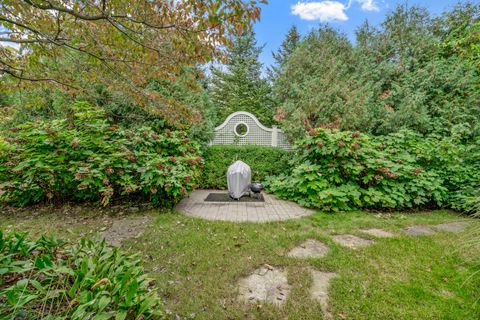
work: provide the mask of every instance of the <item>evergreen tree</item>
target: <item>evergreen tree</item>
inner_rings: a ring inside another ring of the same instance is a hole
[[[218,112],[218,118],[221,123],[230,113],[237,111],[247,111],[252,113],[259,118],[261,122],[267,125],[272,124],[274,111],[273,102],[271,96],[271,89],[266,79],[262,78],[262,64],[259,60],[259,56],[263,48],[257,45],[254,32],[252,31],[235,38],[232,45],[228,50],[228,55],[226,64],[219,67],[213,67],[210,86],[210,90],[213,102]]]
[[[416,6],[398,5],[379,26],[372,26],[366,21],[357,31],[357,39],[355,47],[346,36],[327,26],[313,31],[304,38],[286,61],[274,85],[274,92],[282,108],[276,117],[290,136],[294,138],[303,136],[306,124],[313,127],[333,126],[346,130],[356,130],[376,134],[386,134],[406,128],[425,134],[449,135],[453,132],[461,132],[466,138],[480,134],[480,113],[479,66],[480,48],[478,44],[479,16],[479,6],[469,5],[460,6],[438,18],[432,18],[427,10]]]
[[[294,51],[300,42],[301,40],[301,36],[297,29],[297,28],[294,24],[289,30],[285,38],[277,52],[271,52],[275,62],[273,66],[269,67],[268,71],[269,77],[273,82],[278,78],[282,71],[281,70],[285,64],[288,58]]]

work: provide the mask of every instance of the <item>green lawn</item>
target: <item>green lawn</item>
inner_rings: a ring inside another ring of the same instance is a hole
[[[479,301],[480,281],[478,276],[472,276],[478,269],[475,262],[480,256],[479,247],[465,245],[471,238],[471,230],[480,227],[479,221],[471,219],[472,228],[461,234],[439,232],[432,236],[414,237],[401,234],[400,229],[405,226],[419,224],[429,225],[447,221],[465,220],[469,218],[446,211],[383,214],[359,212],[329,214],[317,213],[308,218],[263,224],[214,222],[191,218],[175,212],[150,210],[136,212],[135,215],[150,215],[153,222],[140,237],[127,240],[123,246],[127,251],[140,253],[151,276],[155,278],[166,308],[173,319],[177,315],[183,319],[322,319],[319,305],[309,299],[310,278],[308,268],[313,267],[321,271],[333,271],[339,275],[332,282],[330,293],[330,310],[335,319],[480,319]],[[33,234],[53,232],[66,239],[74,239],[83,234],[95,233],[116,218],[111,211],[77,210],[64,218],[71,208],[40,211],[34,209],[14,216],[0,214],[0,228],[28,230]],[[287,269],[292,290],[285,306],[280,308],[269,305],[247,305],[237,301],[236,281],[265,263]],[[300,242],[309,238],[316,238],[332,248],[325,258],[301,260],[285,256],[286,252]],[[331,235],[343,233],[354,234],[377,241],[371,246],[354,250],[342,247],[331,241]],[[379,239],[358,232],[362,227],[380,227],[396,234],[395,238]]]

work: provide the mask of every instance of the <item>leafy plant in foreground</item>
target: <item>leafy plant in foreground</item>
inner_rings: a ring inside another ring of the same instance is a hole
[[[126,255],[117,249],[106,246],[104,241],[83,239],[74,245],[68,245],[53,237],[42,236],[34,242],[23,233],[11,233],[3,234],[0,230],[0,318],[5,319],[97,319],[156,319],[162,316],[162,306],[157,294],[151,289],[151,281],[144,275],[141,260],[136,256]]]

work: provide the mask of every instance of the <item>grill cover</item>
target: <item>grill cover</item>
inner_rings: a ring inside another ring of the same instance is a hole
[[[228,168],[227,175],[227,182],[229,194],[233,199],[239,199],[248,192],[250,187],[251,181],[251,170],[249,166],[243,162],[239,160],[234,163]]]

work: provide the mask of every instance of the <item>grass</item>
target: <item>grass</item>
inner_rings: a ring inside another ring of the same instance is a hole
[[[469,232],[458,234],[439,232],[433,236],[421,237],[406,236],[399,231],[403,227],[416,224],[431,225],[447,221],[456,221],[469,219],[448,211],[381,214],[358,212],[327,214],[319,212],[308,218],[263,224],[214,222],[191,218],[175,212],[150,210],[136,212],[135,215],[149,215],[154,218],[141,237],[129,239],[123,245],[128,252],[140,252],[151,276],[157,279],[157,285],[168,313],[174,318],[178,315],[182,319],[322,319],[320,306],[309,299],[308,291],[311,281],[308,268],[313,267],[319,270],[336,272],[339,276],[333,280],[330,292],[330,310],[335,319],[480,319],[478,300],[480,284],[478,276],[470,277],[479,268],[471,257],[480,253],[473,248],[463,245]],[[60,213],[50,210],[33,216],[28,209],[23,214],[0,216],[0,228],[28,230],[34,234],[53,232],[66,239],[72,239],[98,231],[115,219],[114,212],[86,209],[66,215],[72,208],[62,208]],[[264,263],[287,269],[292,291],[284,307],[279,308],[269,305],[247,305],[237,301],[236,282]],[[314,237],[332,248],[325,258],[302,260],[287,257],[285,253],[301,241]],[[343,233],[359,235],[377,241],[373,246],[354,250],[341,247],[331,240],[331,235]],[[395,238],[379,239],[363,234],[358,230],[365,227],[379,227],[397,234]],[[472,230],[480,224],[475,220],[471,219]]]

